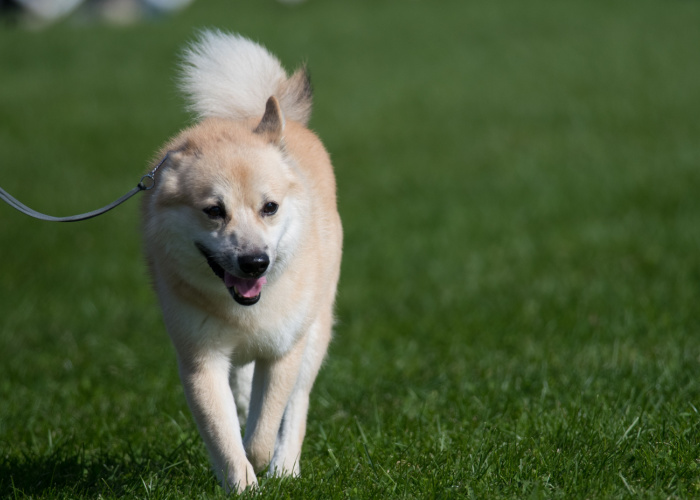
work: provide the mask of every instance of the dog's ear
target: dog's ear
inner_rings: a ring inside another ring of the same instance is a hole
[[[199,149],[192,139],[186,138],[183,142],[178,145],[174,150],[174,152],[178,152],[183,153],[189,155],[199,155]]]
[[[168,168],[176,169],[188,158],[200,156],[200,151],[196,144],[189,138],[186,138],[179,142],[173,143],[163,159]]]
[[[276,144],[280,144],[283,135],[283,131],[285,123],[283,114],[278,101],[273,95],[268,100],[266,104],[265,112],[260,122],[253,131],[254,133],[262,135],[270,142]]]
[[[179,157],[179,158],[187,156],[199,156],[200,152],[199,148],[197,146],[192,139],[187,138],[180,143],[175,145],[168,153],[170,157]]]

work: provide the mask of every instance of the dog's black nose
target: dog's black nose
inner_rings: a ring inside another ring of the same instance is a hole
[[[268,267],[270,262],[267,254],[262,253],[255,255],[242,255],[238,257],[238,264],[241,271],[252,278],[256,278],[262,275]]]

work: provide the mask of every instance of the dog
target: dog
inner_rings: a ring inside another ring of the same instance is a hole
[[[187,402],[208,451],[214,471],[226,491],[241,491],[257,484],[256,474],[268,468],[268,475],[299,475],[302,442],[305,434],[310,391],[326,353],[334,320],[333,312],[342,254],[342,227],[337,209],[335,177],[328,153],[316,135],[307,128],[312,102],[311,85],[304,65],[289,77],[277,59],[261,46],[241,36],[206,30],[185,50],[180,84],[198,118],[196,124],[178,134],[161,149],[157,159],[165,158],[156,175],[156,186],[144,194],[142,210],[144,249],[153,284],[175,352]]]

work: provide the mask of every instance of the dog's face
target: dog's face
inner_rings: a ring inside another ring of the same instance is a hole
[[[204,182],[193,180],[200,185],[186,206],[192,213],[190,220],[196,224],[188,228],[193,243],[216,277],[222,280],[236,302],[242,305],[252,305],[258,302],[268,271],[274,268],[279,256],[280,242],[290,224],[290,214],[294,211],[293,202],[289,195],[293,182],[287,165],[277,149],[268,147],[242,151],[238,148],[213,154],[200,153],[199,159],[195,156],[191,173],[206,171],[213,165],[218,174]],[[199,167],[200,163],[206,164],[205,168]]]
[[[258,303],[265,284],[284,268],[285,260],[292,252],[299,223],[299,188],[294,165],[286,158],[278,142],[265,134],[222,120],[210,120],[183,134],[184,147],[169,154],[167,166],[161,176],[155,211],[160,236],[167,255],[183,278],[202,287],[226,289],[237,303],[248,306]]]

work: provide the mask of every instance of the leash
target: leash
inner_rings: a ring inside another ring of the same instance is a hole
[[[167,160],[169,153],[147,174],[143,176],[137,186],[113,202],[99,209],[81,214],[63,217],[55,217],[38,212],[26,206],[10,195],[0,187],[0,199],[8,204],[12,207],[28,216],[41,220],[53,222],[72,222],[86,220],[98,216],[107,212],[120,205],[141,191],[147,191],[155,188],[155,175],[160,166]]]

